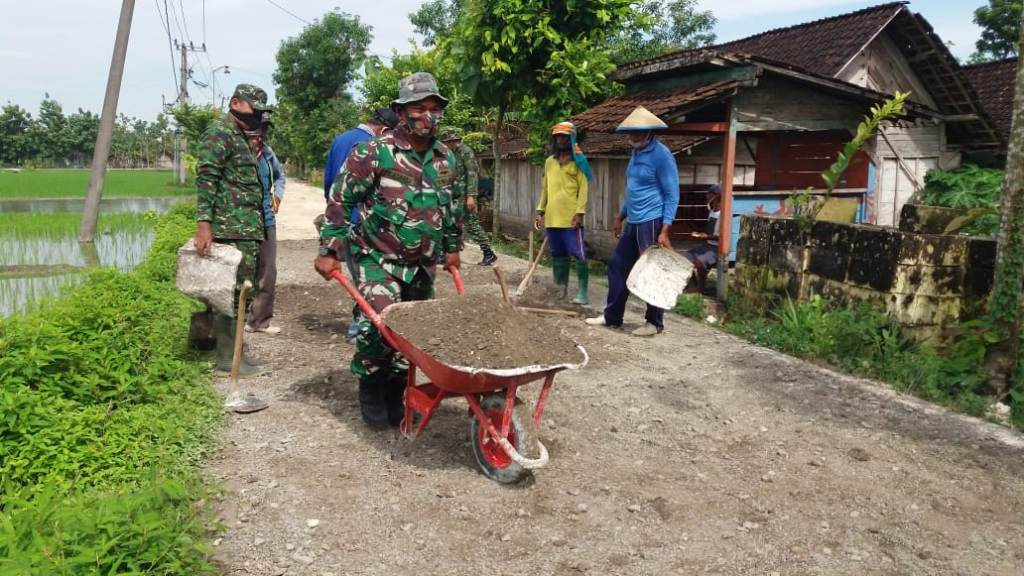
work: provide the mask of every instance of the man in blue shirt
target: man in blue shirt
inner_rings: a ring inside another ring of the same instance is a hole
[[[616,131],[628,133],[633,150],[627,169],[626,199],[613,224],[613,235],[619,241],[608,265],[609,290],[604,315],[586,320],[589,325],[602,325],[616,328],[621,327],[626,303],[629,296],[626,281],[633,267],[642,253],[655,244],[671,249],[669,231],[679,205],[679,187],[678,166],[670,150],[654,136],[654,130],[668,128],[665,123],[643,107],[637,107],[619,126]],[[632,335],[649,337],[661,333],[664,329],[663,317],[664,310],[648,304],[645,317],[645,325],[633,331]],[[627,223],[623,231],[623,219]]]
[[[331,189],[341,169],[344,165],[351,151],[358,143],[378,137],[397,126],[399,119],[396,113],[386,107],[375,111],[372,117],[369,121],[343,133],[335,138],[331,146],[324,171],[324,189],[325,201],[329,199]],[[348,270],[354,282],[358,283],[359,279],[358,271],[355,267],[350,255],[346,253],[345,259]],[[358,331],[358,325],[353,320],[348,329],[347,338],[350,344],[354,344]],[[349,222],[354,225],[360,221],[358,207],[354,207],[350,215]],[[316,220],[322,223],[322,216]]]
[[[276,215],[285,192],[286,176],[282,165],[268,144],[263,144],[261,156],[264,161],[259,163],[258,172],[264,191],[263,207],[264,215],[265,240],[262,245],[257,274],[259,290],[254,297],[245,329],[249,332],[262,332],[275,335],[281,331],[280,327],[271,325],[271,320],[273,316],[277,274],[276,263]]]

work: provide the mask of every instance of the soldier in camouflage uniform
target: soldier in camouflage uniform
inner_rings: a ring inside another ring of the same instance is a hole
[[[457,202],[460,220],[460,229],[464,229],[472,241],[478,244],[483,253],[483,257],[479,265],[484,266],[491,266],[497,259],[496,254],[492,251],[489,238],[481,226],[476,210],[476,199],[478,192],[478,164],[473,150],[462,142],[461,136],[454,129],[448,129],[441,135],[441,141],[455,152],[459,166],[459,180],[466,195]]]
[[[394,302],[431,299],[436,269],[435,254],[445,252],[445,268],[460,267],[459,248],[460,238],[452,198],[460,196],[456,155],[434,137],[447,100],[438,93],[435,79],[428,73],[416,73],[399,81],[399,97],[392,104],[401,121],[395,131],[354,147],[332,188],[321,238],[320,254],[315,262],[315,269],[328,280],[348,250],[360,272],[359,291],[378,313]],[[408,365],[383,339],[377,329],[357,310],[359,332],[351,369],[359,379],[359,398],[363,419],[370,424],[400,424],[404,410],[403,398]],[[357,206],[362,220],[353,226],[349,221],[351,211]]]
[[[257,288],[257,270],[262,242],[265,238],[264,217],[264,196],[269,180],[260,176],[271,172],[268,161],[262,153],[263,123],[273,109],[267,105],[267,92],[253,85],[239,83],[231,99],[229,113],[212,124],[198,145],[197,182],[197,228],[195,244],[200,257],[208,254],[212,242],[234,246],[244,255],[237,271],[233,310],[237,310],[239,294],[245,280],[252,282],[253,288],[248,292],[247,307]],[[218,314],[215,320],[218,358],[217,370],[227,371],[231,370],[235,324],[230,315]],[[246,351],[242,360],[239,373],[244,376],[258,372],[257,364]]]

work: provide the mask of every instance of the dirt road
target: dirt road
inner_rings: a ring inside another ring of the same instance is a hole
[[[285,329],[277,336],[257,335],[251,340],[272,371],[245,382],[273,402],[267,411],[247,416],[231,416],[221,451],[210,464],[210,473],[230,489],[218,511],[227,528],[213,550],[225,574],[279,575],[533,574],[908,575],[1024,575],[1024,438],[1000,427],[949,413],[867,381],[841,375],[744,342],[700,324],[671,316],[665,335],[647,341],[573,320],[559,321],[589,351],[593,362],[582,371],[558,376],[540,434],[551,452],[551,463],[527,484],[511,488],[494,484],[478,472],[467,439],[469,423],[463,401],[443,405],[421,439],[407,442],[392,431],[369,431],[360,420],[344,331],[352,305],[337,286],[325,283],[311,271],[314,241],[281,243],[277,322]],[[489,271],[467,265],[466,280],[471,290],[497,290]],[[522,277],[524,263],[501,257],[512,283]],[[442,295],[452,290],[444,276],[437,282]],[[480,256],[473,250],[463,259],[474,263]],[[626,321],[642,321],[635,311]]]
[[[298,240],[311,240],[316,238],[316,230],[312,223],[314,218],[324,210],[325,202],[322,189],[295,179],[288,179],[286,185],[285,195],[277,215],[277,237],[279,241]]]

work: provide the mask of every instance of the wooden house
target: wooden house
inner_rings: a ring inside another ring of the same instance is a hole
[[[683,195],[673,232],[681,241],[707,217],[701,190],[721,181],[725,197],[734,249],[740,213],[787,214],[787,199],[797,190],[823,188],[820,173],[830,165],[870,108],[898,91],[911,92],[905,116],[872,140],[847,172],[836,195],[849,200],[849,220],[895,226],[901,209],[930,169],[959,167],[963,151],[1002,149],[1006,136],[998,131],[957,62],[923,17],[912,12],[903,1],[768,32],[703,49],[683,51],[620,66],[612,76],[627,87],[624,95],[600,104],[572,118],[583,133],[581,144],[591,159],[594,174],[587,217],[588,239],[599,255],[613,248],[609,231],[615,212],[623,201],[629,146],[624,137],[614,134],[615,127],[635,106],[642,105],[671,125],[661,138],[677,156]],[[518,159],[513,145],[505,148],[499,208],[503,221],[514,228],[528,226],[540,181],[540,168]]]

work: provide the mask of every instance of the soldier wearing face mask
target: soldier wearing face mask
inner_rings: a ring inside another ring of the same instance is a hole
[[[250,290],[247,305],[258,290],[257,268],[265,235],[264,201],[272,168],[264,151],[265,122],[268,122],[272,107],[268,105],[266,92],[253,84],[238,84],[230,101],[229,114],[213,122],[197,147],[197,229],[194,243],[200,256],[207,255],[213,242],[235,246],[243,256],[237,272],[234,309],[237,308],[241,287],[245,280],[252,282],[254,289]],[[217,370],[231,371],[235,323],[230,316],[218,313],[214,323],[217,340]],[[258,364],[246,350],[241,361],[240,375],[249,375],[259,371]]]
[[[459,248],[461,238],[452,199],[465,196],[458,179],[456,155],[434,137],[448,100],[439,94],[434,76],[420,71],[399,81],[399,97],[392,106],[399,118],[398,127],[378,138],[355,145],[330,192],[315,270],[328,280],[348,252],[352,257],[360,275],[359,291],[378,313],[393,302],[431,299],[436,269],[436,253],[445,253],[444,268],[460,267]],[[403,397],[408,368],[408,363],[389,346],[368,319],[356,308],[359,328],[351,370],[359,379],[359,400],[364,421],[372,425],[399,425],[404,413]],[[357,225],[350,220],[353,208],[358,208],[361,219]]]

